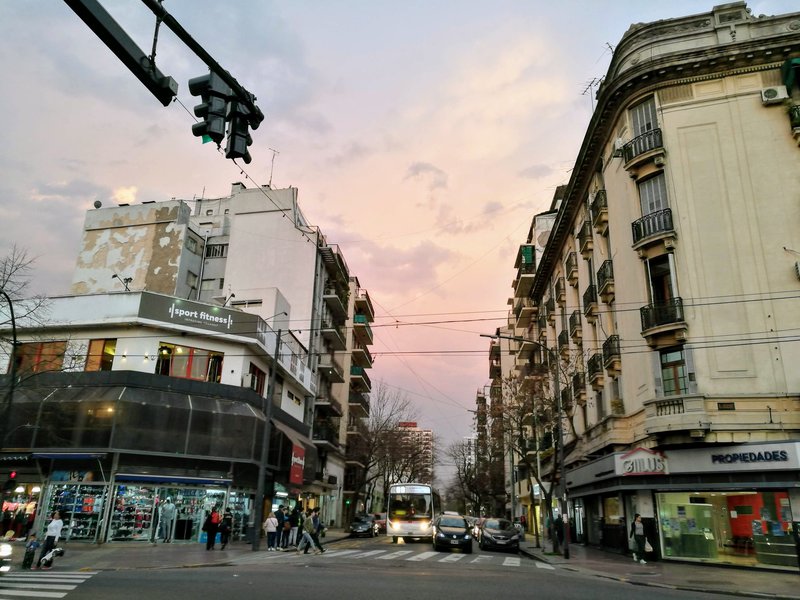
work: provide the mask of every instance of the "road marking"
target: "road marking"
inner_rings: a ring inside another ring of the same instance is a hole
[[[536,566],[540,569],[555,570],[555,567],[547,563],[540,562],[536,562]]]
[[[330,556],[334,556],[341,557],[346,555],[355,554],[361,552],[360,550],[355,550],[351,549],[349,550],[327,550],[326,553]]]
[[[351,556],[351,558],[356,559],[364,558],[368,557],[373,556],[387,552],[386,550],[377,550],[373,551],[369,551],[360,553],[353,556]]]
[[[439,560],[438,562],[444,562],[451,563],[456,562],[462,559],[467,555],[464,554],[450,554],[450,555],[446,557]]]
[[[404,551],[397,551],[384,556],[375,557],[378,559],[390,560],[395,558],[399,558],[406,555],[410,554],[414,551],[402,550]]]
[[[519,567],[521,563],[521,559],[518,557],[506,557],[503,562],[503,566],[508,566]]]
[[[440,554],[439,552],[431,551],[426,551],[406,559],[404,560],[411,561],[422,561],[432,557]]]
[[[6,573],[0,580],[0,600],[16,600],[36,598],[63,598],[80,584],[86,581],[97,572],[58,572],[54,573],[33,571],[34,572],[22,571]]]
[[[492,556],[488,556],[482,555],[475,557],[472,561],[471,559],[470,563],[482,563],[491,562],[493,558]]]

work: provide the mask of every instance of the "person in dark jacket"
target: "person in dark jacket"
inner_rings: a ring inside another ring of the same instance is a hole
[[[212,550],[215,548],[216,536],[219,530],[219,526],[221,521],[221,517],[217,506],[214,506],[208,516],[207,516],[202,529],[207,533],[206,550]]]
[[[229,542],[233,526],[233,516],[230,509],[226,509],[223,514],[219,529],[221,536],[221,549],[224,550]]]
[[[633,538],[636,548],[633,554],[633,561],[638,561],[642,564],[647,564],[644,559],[646,540],[642,519],[640,514],[636,512],[633,523],[632,521],[629,538]]]

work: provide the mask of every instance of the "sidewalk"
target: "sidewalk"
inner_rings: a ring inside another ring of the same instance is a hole
[[[546,553],[544,549],[536,549],[533,537],[528,534],[520,549],[523,554],[558,567],[600,577],[626,582],[635,585],[649,586],[697,592],[708,592],[738,596],[756,596],[764,598],[800,599],[800,569],[793,571],[778,571],[684,563],[672,561],[652,561],[642,565],[633,561],[632,557],[576,544],[569,545],[570,559]],[[546,543],[547,551],[551,544]]]

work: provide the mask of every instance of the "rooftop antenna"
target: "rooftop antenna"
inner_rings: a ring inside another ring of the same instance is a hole
[[[123,285],[126,292],[130,291],[129,287],[129,283],[134,279],[132,277],[120,278],[115,272],[112,276],[112,279],[118,279]]]
[[[593,89],[598,86],[602,83],[602,79],[592,78],[586,85],[582,92],[582,95],[589,95],[590,97],[592,112],[594,112],[594,96]]]
[[[280,152],[276,150],[271,148],[267,148],[274,154],[272,154],[271,167],[270,176],[268,184],[268,187],[271,188],[272,186],[272,180],[273,176],[275,159],[277,154]]]

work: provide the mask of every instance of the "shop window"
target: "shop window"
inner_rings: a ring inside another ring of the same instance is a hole
[[[221,378],[221,373],[224,354],[207,350],[165,343],[160,343],[155,373],[163,375],[212,382],[219,382]]]
[[[67,341],[53,341],[51,342],[31,342],[18,344],[15,354],[17,376],[22,377],[34,373],[59,370],[63,368],[64,359]]]
[[[614,496],[612,497],[607,497],[603,499],[603,507],[604,523],[607,525],[622,525],[622,512],[619,497]]]
[[[664,396],[681,395],[688,393],[688,381],[686,363],[683,348],[671,348],[660,351],[661,374]]]
[[[111,371],[113,366],[113,362],[116,351],[117,339],[96,339],[90,341],[85,367],[85,371]]]

